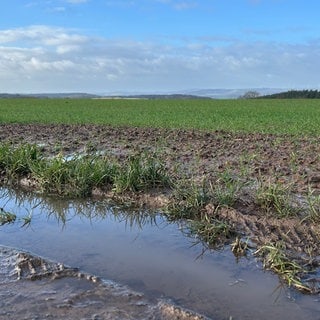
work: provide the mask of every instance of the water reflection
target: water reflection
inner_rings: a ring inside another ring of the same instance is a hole
[[[302,296],[289,290],[279,293],[279,297],[274,295],[274,291],[279,285],[278,278],[270,273],[265,273],[257,268],[255,259],[240,259],[237,264],[230,250],[206,251],[201,243],[195,243],[193,238],[186,237],[181,230],[181,225],[167,222],[164,217],[147,211],[131,212],[110,205],[109,201],[75,200],[64,200],[5,189],[0,189],[0,207],[17,215],[17,220],[14,224],[2,226],[0,230],[0,244],[13,247],[21,248],[80,269],[86,272],[127,285],[136,290],[143,292],[152,298],[169,298],[181,305],[216,319],[272,319],[315,319],[320,309],[319,304],[311,297]],[[31,223],[21,228],[24,222],[23,218],[31,216]]]
[[[142,228],[146,225],[156,225],[157,221],[157,213],[146,210],[127,210],[125,211],[119,207],[112,205],[106,200],[93,201],[90,199],[69,199],[68,201],[53,197],[46,197],[32,193],[19,190],[0,188],[0,197],[1,209],[6,210],[10,202],[10,206],[19,209],[14,213],[21,219],[30,218],[30,223],[32,222],[32,218],[35,217],[35,209],[39,213],[37,214],[46,215],[47,219],[55,220],[64,227],[68,221],[70,221],[76,217],[90,222],[104,220],[108,217],[112,216],[115,221],[124,222],[126,226]]]

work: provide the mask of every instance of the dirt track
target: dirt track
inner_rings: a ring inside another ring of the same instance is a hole
[[[268,180],[290,187],[297,196],[305,195],[310,187],[316,195],[320,193],[320,145],[317,138],[300,138],[288,136],[280,136],[260,134],[235,134],[224,132],[203,132],[188,130],[177,130],[142,128],[115,128],[103,126],[89,125],[0,125],[0,138],[2,142],[7,141],[14,143],[36,143],[42,146],[44,151],[48,154],[55,154],[61,151],[66,155],[76,152],[100,151],[111,157],[115,157],[120,160],[130,154],[138,152],[155,152],[165,163],[169,172],[173,175],[183,175],[196,181],[213,178],[219,173],[229,170],[236,177],[241,175],[250,180]],[[266,243],[283,241],[293,256],[298,255],[316,259],[320,254],[320,231],[319,224],[307,220],[301,223],[301,215],[282,219],[268,216],[258,208],[250,197],[237,202],[233,209],[220,210],[220,216],[259,245]]]

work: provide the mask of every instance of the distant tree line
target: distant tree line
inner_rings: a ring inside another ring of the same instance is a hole
[[[258,98],[269,99],[320,99],[320,91],[316,90],[290,90],[290,91],[272,94],[270,95],[261,96]]]

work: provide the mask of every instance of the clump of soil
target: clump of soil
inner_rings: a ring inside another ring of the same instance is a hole
[[[235,179],[240,176],[248,181],[267,181],[284,186],[290,186],[290,191],[295,198],[303,200],[311,189],[313,197],[320,194],[320,145],[317,137],[300,137],[285,135],[276,135],[256,133],[232,133],[220,131],[208,132],[189,130],[147,128],[115,127],[96,125],[50,125],[30,124],[22,125],[9,124],[0,126],[0,141],[15,144],[38,144],[48,156],[61,152],[65,155],[77,153],[97,152],[120,161],[132,154],[144,152],[156,153],[165,164],[169,174],[177,179],[186,179],[199,184],[203,181],[215,181],[218,175],[228,171]],[[231,206],[217,212],[220,218],[227,222],[258,246],[270,243],[283,242],[289,255],[307,260],[309,264],[317,267],[317,258],[320,254],[320,230],[319,223],[305,217],[302,212],[288,216],[278,216],[262,210],[250,192],[246,193]],[[156,204],[159,208],[168,202],[157,194],[158,201],[154,202],[152,197],[140,195],[134,200],[145,206]]]

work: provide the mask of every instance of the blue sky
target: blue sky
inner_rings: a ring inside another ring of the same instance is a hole
[[[1,3],[0,22],[0,92],[60,92],[81,91],[97,93],[128,92],[173,92],[191,89],[216,88],[261,88],[265,87],[294,89],[301,88],[320,88],[320,25],[319,20],[320,4],[318,0],[301,1],[295,0],[135,0],[12,0]]]

